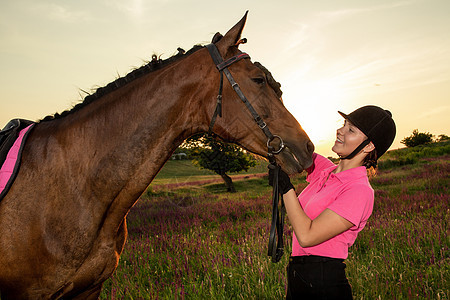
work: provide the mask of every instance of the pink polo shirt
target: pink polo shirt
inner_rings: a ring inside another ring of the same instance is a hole
[[[309,184],[298,197],[300,203],[303,209],[310,219],[314,219],[327,208],[333,211],[355,225],[348,230],[318,245],[304,248],[300,246],[295,235],[293,237],[292,256],[314,255],[345,259],[348,257],[348,249],[354,242],[358,234],[365,226],[373,210],[374,198],[374,192],[368,180],[366,168],[363,166],[347,170],[336,174],[330,173],[338,167],[329,160],[319,154],[314,154],[314,169],[308,175],[306,179]]]

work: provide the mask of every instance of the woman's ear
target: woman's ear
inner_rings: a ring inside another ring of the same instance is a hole
[[[375,149],[375,147],[373,143],[372,142],[368,142],[370,143],[366,145],[363,149],[364,153],[369,153]]]

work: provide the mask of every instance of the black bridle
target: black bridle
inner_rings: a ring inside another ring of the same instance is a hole
[[[280,136],[272,134],[266,124],[259,115],[245,96],[229,71],[228,66],[242,59],[251,58],[247,53],[241,53],[230,58],[224,61],[217,48],[213,43],[206,45],[206,46],[220,74],[220,83],[216,107],[209,128],[209,132],[211,135],[217,116],[222,117],[222,101],[223,77],[224,73],[232,87],[250,112],[254,120],[267,137],[268,157],[270,163],[269,167],[274,169],[273,200],[272,219],[270,233],[269,237],[268,254],[272,258],[272,262],[278,262],[281,258],[284,252],[283,238],[283,234],[285,214],[285,209],[283,200],[281,194],[281,209],[279,210],[278,204],[280,201],[280,195],[278,187],[278,173],[280,168],[275,161],[274,155],[279,154],[285,147],[283,140]],[[279,139],[279,146],[277,150],[269,144],[275,139]],[[276,233],[278,237],[277,243],[275,245],[275,237]]]

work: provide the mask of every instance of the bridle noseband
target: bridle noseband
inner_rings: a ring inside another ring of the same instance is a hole
[[[281,216],[278,207],[279,200],[278,179],[278,173],[281,168],[276,164],[274,155],[278,154],[285,148],[285,144],[280,136],[272,134],[266,124],[253,107],[241,90],[228,69],[228,66],[242,59],[250,59],[249,55],[245,53],[241,53],[230,58],[224,61],[215,44],[211,43],[206,46],[220,74],[220,83],[216,107],[209,128],[209,134],[211,134],[216,120],[218,116],[222,117],[222,102],[223,80],[224,73],[232,87],[251,114],[257,124],[267,137],[268,157],[270,163],[269,167],[274,168],[273,199],[272,221],[269,238],[268,255],[272,257],[272,262],[278,262],[281,258],[284,252],[283,239],[284,220],[285,212],[284,203],[281,194]],[[279,146],[277,151],[270,143],[277,138],[280,141]],[[277,244],[274,243],[276,233],[278,236]]]

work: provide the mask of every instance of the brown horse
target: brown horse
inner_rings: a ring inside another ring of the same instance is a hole
[[[116,268],[126,240],[126,215],[173,152],[185,139],[196,133],[207,131],[215,106],[220,76],[206,48],[196,47],[162,62],[156,60],[99,90],[69,111],[44,119],[37,124],[30,135],[23,153],[21,170],[12,188],[0,204],[0,287],[2,299],[98,299],[104,280],[109,278]],[[266,78],[266,74],[248,59],[242,59],[228,68],[252,104],[274,133],[285,141],[287,151],[282,151],[277,157],[279,164],[289,173],[299,172],[310,164],[313,146],[297,121],[286,109]],[[267,152],[266,138],[229,84],[224,81],[223,96],[223,116],[215,121],[214,132],[223,139],[233,142],[258,155],[265,156]],[[246,20],[246,15],[223,36],[216,34],[214,41],[220,53],[225,59],[241,53],[237,46]]]

